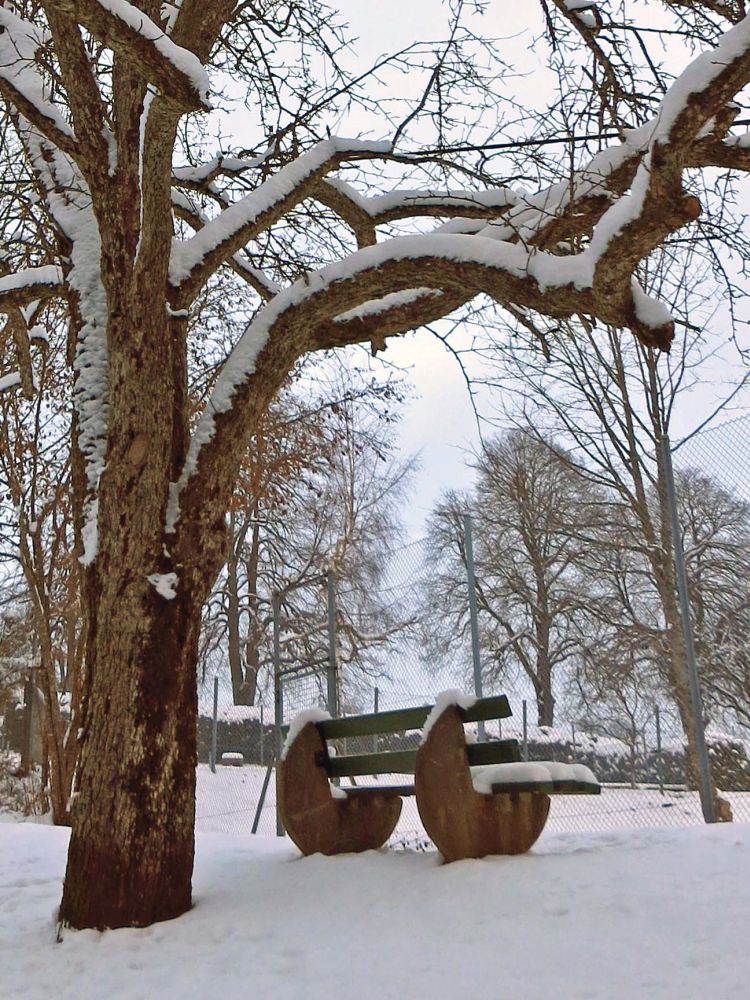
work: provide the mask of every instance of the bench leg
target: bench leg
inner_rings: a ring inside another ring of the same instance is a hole
[[[466,758],[466,746],[463,725],[456,709],[449,706],[432,727],[417,754],[415,772],[415,784],[418,809],[425,828],[446,862],[495,854],[518,854],[527,852],[541,834],[547,819],[550,803],[549,796],[543,793],[527,792],[487,795],[475,792]]]
[[[277,769],[277,795],[281,817],[286,831],[304,855],[319,853],[329,855],[378,849],[385,843],[393,831],[400,815],[402,802],[400,797],[375,795],[347,798],[333,797],[325,768],[316,764],[316,755],[325,751],[325,744],[313,723],[308,723],[296,737]]]

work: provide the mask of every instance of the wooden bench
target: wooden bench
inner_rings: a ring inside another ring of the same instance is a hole
[[[506,696],[463,700],[461,705],[442,695],[436,705],[334,719],[319,711],[303,713],[290,726],[277,773],[277,794],[281,819],[288,833],[303,854],[356,852],[381,847],[393,832],[401,811],[403,797],[416,794],[419,811],[426,829],[446,860],[528,850],[541,831],[549,808],[549,793],[598,790],[596,783],[572,781],[546,774],[520,781],[517,773],[504,780],[502,765],[522,767],[519,743],[515,739],[466,744],[463,727],[467,723],[495,720],[512,716]],[[384,736],[424,728],[428,731],[419,748],[339,755],[331,753],[329,742],[360,737]],[[415,774],[412,782],[337,787],[332,780],[394,774]],[[487,792],[474,791],[472,771],[480,782],[492,780]]]

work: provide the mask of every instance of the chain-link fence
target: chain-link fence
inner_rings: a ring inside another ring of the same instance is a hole
[[[485,682],[484,695],[508,693],[514,717],[486,726],[486,739],[517,738],[525,760],[577,761],[588,765],[602,782],[601,796],[554,796],[548,831],[598,831],[630,827],[679,826],[703,822],[700,797],[687,762],[686,742],[678,713],[671,703],[643,702],[632,715],[588,724],[560,701],[554,726],[537,726],[533,693],[522,686]],[[384,554],[385,567],[374,607],[388,606],[393,612],[385,636],[363,610],[358,632],[374,641],[362,663],[337,657],[336,637],[329,632],[331,609],[322,586],[317,614],[324,654],[316,664],[299,664],[282,678],[284,724],[300,709],[330,704],[331,670],[335,665],[336,699],[343,715],[429,704],[440,691],[450,688],[473,690],[472,645],[467,615],[450,642],[435,642],[438,623],[427,583],[435,570],[437,554],[425,539]],[[220,678],[216,725],[210,715],[210,688],[205,686],[201,704],[197,829],[269,833],[276,831],[275,786],[272,773],[274,703],[267,689],[265,702],[251,709],[231,706],[231,687]],[[750,821],[750,732],[735,715],[711,713],[707,739],[715,784],[731,807],[735,821]],[[677,452],[677,490],[683,486],[682,468],[697,461],[705,476],[711,476],[710,462],[723,452],[698,437]],[[414,799],[406,799],[393,844],[417,847],[427,844]],[[415,732],[351,741],[338,752],[352,753],[416,747],[420,734]],[[723,489],[750,490],[750,447],[745,451],[747,475],[741,472],[742,447],[728,447],[737,468],[735,487],[727,481],[725,468],[720,469]],[[216,740],[216,762],[212,772],[210,764],[212,731]],[[462,600],[468,600],[468,583],[456,582]],[[339,581],[336,599],[344,603],[346,583]],[[404,777],[380,775],[378,781],[403,783]],[[737,580],[737,590],[747,590],[748,580]],[[284,622],[279,622],[279,638],[283,649]],[[731,431],[742,436],[742,427]]]

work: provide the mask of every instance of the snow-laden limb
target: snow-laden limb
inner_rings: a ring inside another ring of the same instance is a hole
[[[276,147],[271,145],[265,152],[249,159],[224,154],[218,155],[203,163],[195,166],[189,165],[173,167],[173,181],[176,185],[199,189],[204,189],[206,184],[221,176],[237,176],[260,167]]]
[[[363,196],[353,186],[338,178],[329,178],[324,183],[347,198],[377,224],[420,215],[431,215],[438,216],[460,212],[467,217],[486,218],[520,203],[521,195],[512,188],[504,187],[482,190],[400,190],[376,196]]]
[[[21,375],[19,371],[15,371],[0,377],[0,394],[10,390],[21,386]]]
[[[193,297],[196,291],[219,265],[230,258],[258,234],[311,194],[314,187],[323,176],[344,161],[386,155],[391,151],[391,143],[332,138],[321,142],[284,167],[249,194],[223,211],[209,222],[191,240],[174,242],[170,267],[170,281],[173,286],[184,289]]]
[[[61,269],[53,264],[44,266],[28,268],[0,278],[0,310],[4,311],[12,307],[18,307],[62,293],[64,289],[64,279]]]
[[[98,551],[98,484],[105,465],[108,418],[108,356],[106,336],[108,314],[106,296],[101,277],[101,247],[98,228],[87,187],[74,162],[63,153],[54,149],[31,126],[21,133],[30,160],[46,190],[46,200],[51,216],[72,247],[65,289],[76,298],[80,324],[77,334],[73,365],[74,373],[73,404],[78,418],[78,446],[83,456],[86,476],[86,493],[82,531],[84,551],[81,562],[85,565],[92,563]],[[40,287],[34,285],[26,300],[41,298]],[[58,280],[57,290],[62,290],[62,276],[58,268],[52,268]]]
[[[416,301],[428,297],[443,296],[442,290],[425,287],[420,287],[392,293],[381,298],[366,301],[358,306],[340,313],[333,318],[334,323],[345,323],[355,319],[363,319],[369,316],[377,315],[390,310]]]
[[[34,64],[36,54],[48,41],[46,34],[37,26],[16,16],[0,5],[0,93],[49,140],[59,148],[71,154],[76,152],[76,141],[74,133],[57,106],[47,99],[44,79]]]
[[[660,315],[645,308],[649,297],[639,292],[640,319],[636,314],[630,275],[627,284],[627,300],[593,294],[593,260],[584,254],[561,257],[521,245],[470,235],[428,234],[395,238],[383,243],[366,247],[309,275],[282,290],[251,322],[228,357],[192,436],[182,475],[172,487],[166,529],[172,533],[179,519],[181,494],[197,469],[205,445],[214,440],[217,418],[233,409],[239,389],[245,390],[266,344],[297,340],[307,331],[303,349],[312,350],[332,346],[331,320],[368,303],[362,318],[371,318],[389,333],[406,331],[434,318],[435,305],[441,314],[483,292],[495,298],[498,303],[524,306],[552,316],[569,317],[582,312],[617,326],[628,325],[646,341],[668,347],[672,334],[672,322],[652,327],[650,320]],[[392,313],[400,317],[404,306],[421,306],[422,314],[408,311],[408,319],[393,329],[387,323]],[[425,287],[445,293],[445,302],[435,294],[404,297],[404,293]],[[237,428],[229,435],[232,440],[236,440]],[[233,419],[241,422],[241,414],[235,413]],[[361,338],[363,328],[355,326]]]
[[[146,78],[158,88],[162,95],[171,98],[183,109],[210,109],[208,76],[201,62],[194,53],[175,43],[165,30],[127,0],[57,0],[59,9],[76,17],[80,24],[115,52],[137,63]]]
[[[281,286],[262,270],[254,265],[247,256],[241,253],[236,253],[231,259],[230,264],[233,270],[249,284],[265,301],[269,301],[281,291]]]
[[[237,252],[227,262],[234,272],[250,285],[264,301],[268,301],[281,290],[281,286],[261,269],[252,264],[251,260],[243,253]],[[182,191],[173,188],[171,196],[175,216],[186,222],[197,232],[201,230],[208,220],[205,216]]]
[[[649,134],[647,150],[639,165],[629,194],[621,198],[604,213],[595,228],[587,254],[591,259],[594,271],[593,283],[616,294],[629,295],[623,285],[639,262],[660,245],[672,232],[697,218],[701,210],[698,200],[684,192],[682,174],[689,149],[712,120],[717,110],[729,102],[739,90],[750,81],[750,15],[724,34],[715,48],[700,54],[675,80],[663,98]],[[640,315],[653,315],[638,295]]]

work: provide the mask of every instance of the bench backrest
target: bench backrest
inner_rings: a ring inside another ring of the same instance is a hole
[[[315,723],[324,741],[398,733],[422,728],[432,709],[431,705],[413,708],[332,719]],[[318,762],[325,767],[331,777],[358,776],[395,773],[414,773],[417,749],[407,749],[331,756],[327,754]],[[471,766],[520,761],[521,757],[518,741],[513,739],[466,745],[468,762]],[[456,707],[464,723],[510,718],[512,714],[506,695],[499,695],[478,700],[468,708]]]

